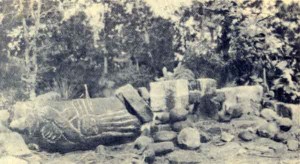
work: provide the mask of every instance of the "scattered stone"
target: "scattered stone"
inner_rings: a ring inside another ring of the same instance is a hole
[[[187,121],[184,121],[176,122],[171,125],[172,129],[173,130],[177,132],[179,132],[183,129],[189,127],[193,127],[193,124],[189,121],[185,120]]]
[[[292,139],[288,140],[287,139],[287,144],[288,150],[293,151],[294,151],[298,150],[299,144],[300,143],[296,140]]]
[[[160,132],[156,132],[153,137],[153,138],[155,142],[170,141],[174,140],[177,136],[177,133],[172,131],[158,131]]]
[[[274,138],[274,141],[281,142],[285,143],[287,141],[288,137],[289,137],[287,133],[277,133]]]
[[[0,157],[0,163],[3,164],[28,164],[28,162],[22,159],[12,156],[3,156],[5,157]]]
[[[200,134],[198,130],[194,128],[187,127],[180,131],[180,132],[177,137],[177,141],[180,146],[181,144],[184,148],[191,149],[195,149],[199,147],[201,143],[200,142]]]
[[[155,151],[152,149],[148,149],[150,148],[147,149],[143,152],[144,162],[149,163],[153,163],[153,162],[155,158]]]
[[[152,138],[145,136],[141,136],[137,138],[134,143],[134,147],[137,149],[142,151],[145,150],[146,146],[147,147],[154,142]]]
[[[278,119],[279,119],[279,117],[275,111],[269,108],[266,108],[262,110],[260,114],[261,116],[262,117],[268,121],[274,121]]]
[[[218,115],[219,121],[224,122],[228,122],[232,120],[230,119],[237,118],[238,118],[242,116],[243,114],[243,110],[241,105],[240,104],[236,104],[231,106],[226,110],[226,109],[219,112],[218,111]]]
[[[282,118],[279,118],[277,121],[279,125],[280,129],[280,130],[285,131],[285,132],[290,130],[293,124],[292,120],[286,117]]]
[[[267,138],[258,138],[255,142],[255,144],[259,145],[266,146],[275,151],[275,153],[283,153],[287,152],[287,148],[285,144],[278,142],[276,142]]]
[[[268,123],[263,125],[257,129],[257,134],[262,137],[269,138],[274,138],[275,134],[277,134],[279,131],[279,129],[276,123],[272,122],[270,123]]]
[[[199,163],[203,160],[200,154],[194,151],[188,150],[177,150],[167,155],[167,159],[168,159],[170,163],[179,164],[194,164]]]
[[[185,109],[188,107],[189,103],[189,95],[188,84],[188,80],[185,80],[182,79],[178,80],[172,80],[166,81],[154,82],[150,83],[150,91],[151,107],[152,111],[158,112],[159,111],[167,111],[174,108],[181,108]]]
[[[262,154],[273,154],[274,152],[277,153],[283,153],[287,152],[287,148],[285,144],[278,142],[276,142],[267,138],[258,138],[254,141],[256,142],[248,142],[241,144],[246,147],[245,148],[249,150],[253,150]]]
[[[155,155],[163,155],[171,152],[174,151],[175,147],[173,142],[167,141],[168,142],[164,142],[154,143],[149,145],[149,149],[152,149],[155,153]]]
[[[0,110],[0,125],[1,123],[5,125],[8,123],[9,116],[10,118],[10,113],[6,110]]]
[[[141,97],[146,101],[149,101],[150,99],[150,95],[146,87],[140,87],[139,89],[138,87],[138,92]]]
[[[229,108],[228,110],[231,115],[231,119],[236,118],[238,118],[242,116],[243,114],[243,110],[241,105],[237,104],[238,105],[234,105],[230,107]]]
[[[240,133],[238,134],[240,135],[238,135],[241,140],[242,138],[242,140],[247,142],[250,141],[252,141],[255,137],[256,139],[256,135],[253,133],[249,131],[244,131]]]
[[[229,142],[233,141],[234,137],[235,136],[231,134],[226,132],[222,132],[221,135],[221,140],[225,142]]]
[[[291,104],[281,103],[277,103],[276,108],[276,110],[279,116],[291,118],[291,121],[292,119],[294,125],[299,126],[300,126],[300,105],[298,104]]]
[[[116,92],[117,97],[122,100],[124,99],[126,103],[124,104],[128,104],[129,108],[134,111],[134,112],[141,121],[142,123],[146,123],[152,121],[153,115],[149,106],[138,93],[132,85],[128,84],[124,86],[119,88]]]
[[[172,110],[171,108],[170,115],[170,121],[173,122],[183,121],[186,120],[188,113],[189,112],[185,109],[181,108],[173,108]]]
[[[151,132],[166,131],[172,131],[171,125],[169,124],[157,124],[159,125],[155,125],[151,127]]]
[[[164,124],[169,122],[170,120],[170,113],[168,112],[159,112],[155,113],[155,120],[158,120],[160,124]]]
[[[219,127],[212,127],[208,129],[205,131],[213,136],[221,135],[222,129]]]
[[[10,132],[12,133],[1,133],[0,136],[0,144],[3,149],[7,154],[11,155],[20,156],[27,155],[31,154],[31,152],[28,148],[23,139],[21,135],[15,132]]]
[[[226,110],[221,110],[223,111],[218,112],[218,121],[223,122],[230,122],[231,118],[230,112],[229,114]]]
[[[211,139],[211,137],[205,132],[201,132],[200,135],[200,139],[201,143],[206,143],[210,141]]]

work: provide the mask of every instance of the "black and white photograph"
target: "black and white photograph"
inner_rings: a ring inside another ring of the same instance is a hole
[[[300,164],[300,0],[0,0],[0,164]]]

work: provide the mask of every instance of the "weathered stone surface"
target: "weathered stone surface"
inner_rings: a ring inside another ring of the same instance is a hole
[[[163,124],[168,123],[170,120],[170,113],[168,112],[155,112],[154,117],[156,118],[154,119],[158,121],[158,123]]]
[[[228,109],[223,110],[219,112],[218,113],[219,121],[224,122],[228,122],[232,120],[230,119],[238,118],[242,116],[243,112],[242,106],[239,104],[238,104],[230,106]]]
[[[13,113],[17,113],[17,117],[13,117],[10,127],[22,132],[28,131],[27,137],[30,142],[38,144],[43,149],[66,151],[77,149],[89,149],[100,144],[109,144],[112,142],[117,143],[127,141],[136,138],[140,133],[140,129],[141,125],[139,120],[133,115],[128,112],[124,104],[116,97],[112,97],[108,98],[84,99],[79,99],[68,101],[58,101],[44,102],[44,107],[34,106],[34,108],[24,112],[22,108],[16,108]],[[25,113],[23,117],[19,117],[21,113]]]
[[[0,110],[0,123],[1,123],[5,125],[8,123],[8,120],[10,116],[9,112],[6,110]]]
[[[204,132],[201,132],[200,135],[200,139],[201,143],[206,143],[210,141],[211,139],[210,135]]]
[[[177,132],[179,132],[183,129],[189,127],[193,127],[194,125],[189,121],[188,120],[184,121],[176,122],[171,125],[172,129],[173,130]]]
[[[223,110],[227,110],[228,109],[232,106],[239,104],[243,110],[243,113],[252,113],[260,109],[261,107],[260,103],[262,99],[263,93],[263,88],[260,86],[239,86],[237,87],[231,87],[219,89],[216,91],[219,93],[224,93],[226,99],[223,104]]]
[[[287,140],[289,136],[287,133],[277,133],[274,138],[274,141],[281,142],[285,143]]]
[[[0,136],[0,146],[1,144],[0,150],[4,151],[7,154],[15,156],[23,156],[31,154],[31,153],[24,141],[21,135],[15,132],[11,132],[9,133],[1,133]]]
[[[27,144],[27,145],[30,150],[36,151],[40,151],[40,147],[36,144],[31,143]]]
[[[137,90],[135,90],[133,86],[129,84],[126,85],[116,90],[116,96],[122,100],[124,99],[126,105],[127,103],[127,108],[129,108],[135,112],[132,113],[136,114],[142,123],[146,123],[152,121],[153,117],[153,114],[149,106],[141,96],[139,95]]]
[[[201,163],[202,159],[203,160],[201,155],[198,153],[194,151],[188,150],[177,150],[167,155],[167,159],[173,164],[192,164]]]
[[[207,128],[207,133],[211,134],[212,136],[221,135],[222,129],[219,127],[212,127],[208,129]]]
[[[153,138],[155,142],[170,141],[174,140],[177,136],[177,133],[172,131],[158,131],[160,132],[156,132],[153,137]]]
[[[177,137],[177,141],[180,146],[181,144],[184,148],[191,149],[195,149],[199,147],[201,143],[200,142],[200,134],[198,130],[197,129],[188,127],[189,128],[183,128],[185,129],[181,130]]]
[[[161,155],[169,153],[173,151],[174,151],[175,147],[173,142],[167,141],[168,142],[164,142],[154,143],[150,145],[149,146],[148,148],[153,150],[155,153],[155,155]]]
[[[261,117],[262,117],[268,121],[274,121],[279,119],[279,117],[275,111],[269,108],[267,108],[263,109],[260,113]]]
[[[141,97],[146,101],[149,101],[150,99],[150,95],[146,87],[140,87],[139,89],[138,87],[138,92]]]
[[[222,132],[221,135],[221,140],[225,142],[229,142],[233,141],[234,137],[235,136],[231,134],[226,132]]]
[[[152,138],[145,136],[141,136],[137,138],[134,143],[134,147],[139,150],[143,150],[147,147],[154,142]]]
[[[276,134],[279,132],[279,128],[276,123],[272,122],[271,123],[267,123],[263,125],[257,129],[257,134],[262,137],[271,138],[273,138],[275,135]]]
[[[300,143],[296,140],[292,139],[288,140],[287,139],[287,144],[288,150],[293,151],[294,151],[298,150],[299,144]]]
[[[106,149],[104,145],[98,145],[95,150],[96,153],[99,154],[105,154],[106,153]]]
[[[203,95],[202,95],[201,91],[197,90],[192,90],[190,91],[189,92],[189,103],[192,104],[196,103],[201,102],[201,99]]]
[[[240,135],[238,135],[241,140],[242,138],[242,140],[247,142],[250,141],[252,141],[255,137],[256,139],[256,135],[253,133],[249,131],[244,131],[240,133],[238,134]]]
[[[154,82],[150,83],[150,91],[151,107],[152,111],[157,111],[155,112],[162,111],[167,111],[174,108],[181,108],[185,109],[188,107],[189,103],[189,98],[188,81],[186,80],[172,80],[168,81]]]
[[[0,157],[0,163],[3,164],[28,164],[28,162],[22,159],[12,156],[3,156],[5,157]]]
[[[157,124],[159,125],[155,125],[151,127],[151,132],[166,131],[172,131],[172,128],[170,124]]]
[[[300,127],[300,105],[298,104],[288,104],[280,103],[276,103],[276,110],[279,116],[291,118],[291,119],[293,122],[293,124],[299,127]]]
[[[144,162],[149,163],[153,163],[153,162],[155,158],[155,151],[152,149],[148,149],[150,148],[147,149],[143,152]]]
[[[170,115],[170,121],[173,122],[183,121],[186,120],[188,113],[188,111],[186,109],[182,108],[173,108],[172,110],[171,108]]]
[[[286,118],[279,118],[277,121],[278,124],[280,128],[280,130],[285,131],[285,132],[290,130],[293,124],[292,120],[288,118],[284,117]]]
[[[9,127],[7,127],[1,123],[0,124],[0,133],[6,133],[11,131],[7,128]]]
[[[270,154],[277,153],[282,154],[287,152],[287,147],[283,143],[277,142],[274,141],[267,138],[259,138],[254,141],[256,142],[246,142],[241,145],[247,149],[247,150],[251,151],[260,152],[260,154]]]

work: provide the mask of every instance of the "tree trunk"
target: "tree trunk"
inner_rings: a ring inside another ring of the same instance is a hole
[[[38,68],[37,61],[37,46],[36,44],[37,40],[37,36],[39,32],[40,26],[41,8],[42,4],[41,4],[40,0],[31,0],[30,3],[30,11],[31,9],[30,15],[34,20],[34,33],[32,37],[29,34],[29,28],[26,23],[26,15],[24,11],[23,12],[23,17],[22,22],[24,33],[25,46],[26,46],[24,54],[25,60],[26,72],[25,79],[26,87],[26,91],[28,92],[30,99],[32,99],[36,97],[36,93],[35,89],[36,85],[37,73]],[[20,1],[20,9],[25,9],[22,3],[22,1]],[[35,4],[36,2],[37,6],[36,12],[34,12],[34,2]]]
[[[104,68],[103,73],[105,76],[108,72],[108,60],[106,56],[104,56]]]
[[[139,64],[139,60],[136,58],[135,57],[136,68],[137,72],[140,72]]]

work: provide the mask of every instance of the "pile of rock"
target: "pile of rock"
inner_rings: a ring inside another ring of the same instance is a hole
[[[0,150],[8,155],[4,160],[16,157],[9,153],[10,145],[2,143],[5,138],[16,138],[21,141],[20,145],[25,145],[24,141],[18,133],[12,133],[7,126],[25,135],[26,142],[34,144],[27,144],[31,149],[50,148],[65,152],[81,149],[91,149],[100,144],[102,145],[114,143],[119,144],[135,140],[134,146],[138,154],[144,157],[144,161],[151,162],[157,157],[167,156],[170,161],[177,162],[185,158],[179,159],[178,156],[191,155],[190,161],[199,161],[198,151],[201,145],[208,143],[215,146],[228,145],[234,141],[245,143],[269,140],[271,144],[280,143],[275,149],[281,149],[282,145],[289,150],[294,151],[299,149],[300,133],[299,128],[300,124],[299,105],[290,105],[274,102],[263,103],[264,109],[262,106],[263,90],[261,86],[246,86],[217,89],[217,83],[214,79],[202,78],[204,79],[188,80],[183,79],[163,81],[150,83],[150,91],[144,87],[136,89],[129,84],[117,89],[114,97],[89,99],[81,99],[66,101],[56,101],[60,99],[56,94],[44,95],[34,101],[19,103],[15,105],[10,125],[7,121],[11,114],[0,111],[0,144],[5,145],[5,150]],[[251,145],[245,144],[245,149],[252,149]],[[205,120],[209,123],[205,126]],[[228,128],[218,127],[222,125]],[[26,147],[25,152],[29,149]]]
[[[299,142],[297,140],[296,136],[299,135],[298,128],[299,128],[299,124],[297,124],[298,120],[296,120],[297,116],[299,119],[299,107],[298,110],[293,110],[294,105],[290,105],[286,104],[273,102],[275,104],[273,107],[269,106],[268,108],[263,108],[260,113],[260,116],[265,119],[265,123],[260,126],[257,130],[257,135],[261,137],[268,138],[278,142],[281,142],[287,145],[288,149],[292,151],[298,150],[299,146]]]

